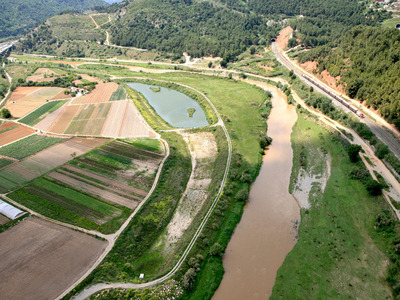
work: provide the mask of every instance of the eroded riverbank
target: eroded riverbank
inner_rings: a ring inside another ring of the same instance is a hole
[[[242,218],[234,233],[225,253],[224,262],[225,275],[213,298],[214,300],[225,299],[267,299],[271,294],[278,268],[296,243],[297,228],[300,218],[299,207],[296,201],[288,191],[292,165],[293,154],[290,137],[293,126],[297,118],[295,108],[287,105],[285,95],[272,86],[264,85],[261,87],[270,89],[273,94],[273,107],[268,122],[268,136],[273,137],[273,142],[267,151],[258,177],[252,185],[248,202],[245,207]]]

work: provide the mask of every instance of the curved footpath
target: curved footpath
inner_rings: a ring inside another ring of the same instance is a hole
[[[74,297],[72,299],[86,299],[95,293],[105,289],[125,288],[128,289],[139,289],[153,286],[161,283],[171,278],[179,269],[187,257],[197,240],[202,230],[205,226],[214,209],[223,190],[227,178],[232,156],[232,146],[230,137],[226,128],[219,114],[214,105],[205,94],[192,87],[183,84],[179,84],[191,89],[202,95],[207,101],[213,109],[218,119],[217,124],[222,127],[228,143],[228,156],[224,175],[219,189],[217,194],[190,242],[177,263],[170,272],[158,279],[148,282],[140,284],[130,283],[101,283],[90,286]],[[67,294],[95,268],[100,263],[98,263],[89,271],[71,288],[60,296],[59,298],[61,298]],[[134,78],[139,79],[136,77],[122,77],[124,78]],[[104,255],[101,260],[106,256]]]

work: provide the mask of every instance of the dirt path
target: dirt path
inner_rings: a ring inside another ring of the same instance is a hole
[[[99,26],[95,20],[94,19],[92,15],[89,15],[91,19],[96,27],[96,29],[100,27]]]

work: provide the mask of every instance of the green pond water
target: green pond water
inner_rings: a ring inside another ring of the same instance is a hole
[[[127,85],[133,89],[141,93],[147,100],[159,116],[160,116],[173,127],[184,128],[195,128],[209,125],[204,112],[200,105],[194,100],[184,94],[174,90],[159,86],[140,83],[128,83]],[[190,118],[188,110],[192,112],[191,108],[196,110]]]

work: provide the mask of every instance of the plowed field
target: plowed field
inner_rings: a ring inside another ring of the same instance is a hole
[[[26,219],[16,226],[0,234],[0,256],[4,258],[0,262],[0,294],[2,299],[54,299],[58,296],[77,279],[84,274],[100,255],[106,246],[106,242],[76,231],[31,217]]]
[[[59,133],[64,133],[70,123],[73,119],[80,108],[80,106],[73,105],[75,106],[66,106],[65,108],[58,117],[57,117],[52,125],[49,129],[50,132]],[[43,120],[44,122],[48,117]]]
[[[43,104],[48,100],[50,100],[59,93],[64,91],[65,89],[54,87],[18,87],[12,94],[10,99],[7,102],[5,107],[10,110],[13,117],[22,117],[34,110]]]
[[[105,83],[99,82],[96,86],[96,88],[89,94],[82,97],[81,98],[82,104],[97,103],[108,102],[112,94],[117,90],[118,86],[118,84],[113,82]]]
[[[16,126],[16,128],[0,133],[0,146],[2,146],[9,143],[29,135],[35,132],[33,129],[20,125],[16,125],[18,124],[10,122],[6,122],[0,126],[0,131]]]

